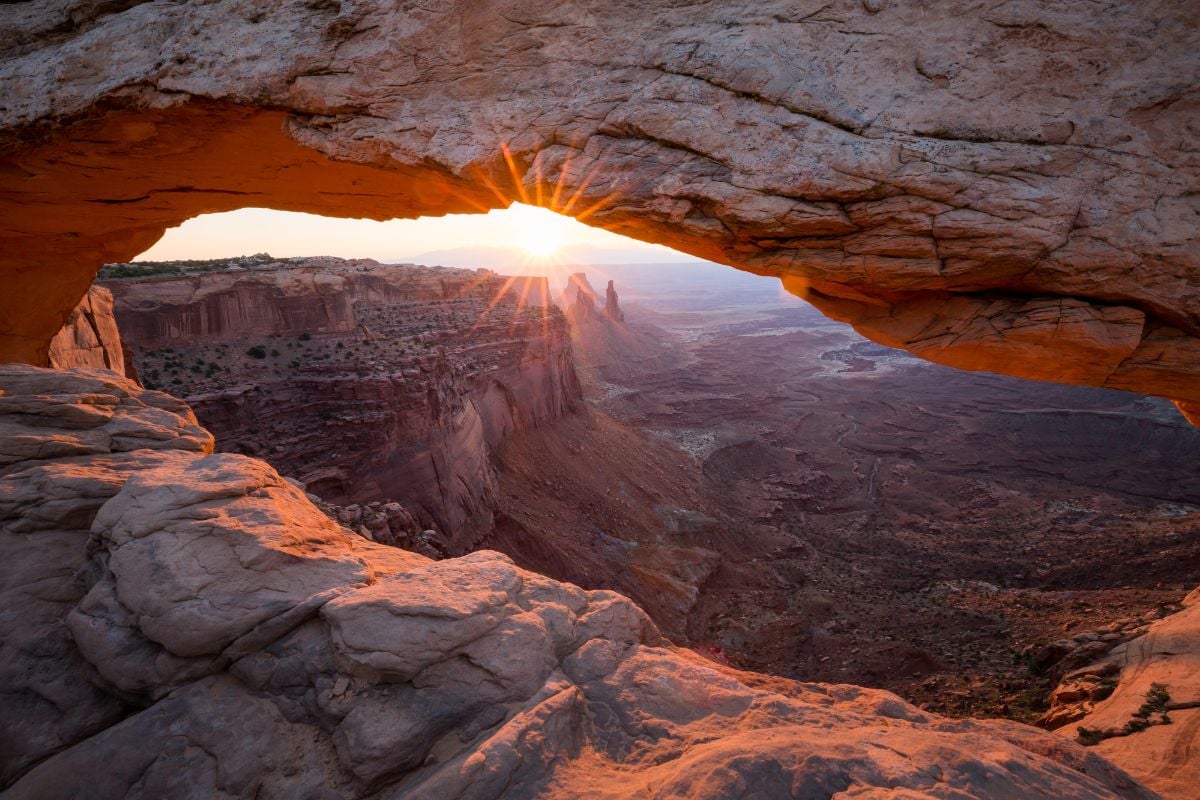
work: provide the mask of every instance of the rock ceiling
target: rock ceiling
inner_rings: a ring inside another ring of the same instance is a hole
[[[873,339],[949,365],[1200,401],[1200,272],[1197,122],[1200,110],[1200,6],[1175,1],[1088,6],[1067,2],[828,3],[452,2],[103,2],[5,4],[0,18],[0,357],[44,364],[50,339],[105,261],[128,260],[173,226],[197,214],[257,206],[376,219],[485,210],[519,200],[549,206],[593,224],[747,270],[782,277],[786,286]]]

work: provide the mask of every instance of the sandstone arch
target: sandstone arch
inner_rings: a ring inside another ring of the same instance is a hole
[[[687,4],[626,2],[309,2],[181,4],[65,1],[4,5],[0,24],[0,359],[45,363],[47,344],[103,262],[131,258],[172,225],[200,213],[253,205],[375,219],[488,209],[518,198],[550,205],[626,234],[784,280],[787,286],[870,337],[952,366],[1126,389],[1200,403],[1200,256],[1196,119],[1200,107],[1200,8],[1171,0],[1084,8],[1071,2],[829,3]]]

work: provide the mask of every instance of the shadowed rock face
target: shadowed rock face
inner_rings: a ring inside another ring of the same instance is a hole
[[[518,798],[737,797],[752,789],[769,796],[1008,797],[1150,800],[1155,796],[1106,761],[1062,737],[1010,722],[951,721],[922,712],[884,691],[800,683],[735,672],[665,644],[652,623],[630,600],[609,591],[586,591],[518,569],[503,555],[486,551],[439,562],[349,535],[264,462],[233,454],[211,455],[212,441],[183,403],[105,372],[6,365],[0,372],[0,591],[4,600],[0,665],[6,712],[0,725],[0,782],[9,797],[308,797]]]
[[[129,259],[178,222],[200,213],[257,206],[376,218],[481,210],[527,199],[627,234],[752,271],[785,277],[789,287],[870,337],[952,366],[1122,388],[1200,402],[1200,301],[1194,120],[1200,107],[1200,12],[1194,4],[1155,0],[1098,10],[1065,0],[984,5],[965,0],[929,5],[893,2],[694,4],[438,0],[417,5],[371,2],[249,4],[228,0],[203,4],[65,2],[5,5],[0,12],[0,212],[0,272],[8,289],[0,307],[0,357],[46,363],[46,346],[103,262]]]
[[[1182,611],[1150,625],[1144,636],[1120,643],[1098,662],[1075,669],[1056,693],[1055,700],[1064,703],[1071,698],[1069,692],[1104,680],[1114,685],[1110,695],[1086,706],[1087,716],[1062,730],[1096,744],[1095,750],[1121,764],[1165,797],[1184,798],[1193,793],[1200,780],[1200,763],[1192,756],[1200,741],[1200,589],[1186,597]]]

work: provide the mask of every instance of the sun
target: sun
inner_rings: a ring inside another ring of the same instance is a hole
[[[543,208],[514,203],[510,209],[512,220],[511,234],[513,245],[531,259],[542,260],[550,259],[557,255],[566,243],[568,220],[562,216]]]
[[[549,258],[558,252],[562,245],[561,239],[552,235],[547,235],[544,231],[530,230],[523,235],[518,246],[528,255],[541,258]]]

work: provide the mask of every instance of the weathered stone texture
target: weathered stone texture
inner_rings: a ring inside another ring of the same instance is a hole
[[[255,205],[372,218],[482,210],[521,200],[547,205],[608,228],[756,272],[788,277],[791,286],[868,334],[949,363],[1031,377],[1113,385],[1194,402],[1200,400],[1200,374],[1189,354],[1200,327],[1196,119],[1200,114],[1200,7],[1175,0],[1087,5],[1067,1],[1006,3],[768,2],[746,5],[442,0],[434,3],[225,1],[199,4],[65,2],[5,5],[0,15],[0,149],[0,271],[9,290],[0,307],[0,356],[45,363],[46,347],[102,262],[129,259],[168,227],[200,213]],[[954,333],[930,349],[921,335],[939,320]],[[998,295],[1007,304],[1002,325],[990,328]]]
[[[1116,684],[1110,695],[1086,706],[1087,714],[1059,731],[1096,744],[1093,749],[1118,763],[1166,798],[1187,798],[1200,783],[1200,764],[1192,755],[1200,744],[1200,589],[1184,598],[1184,609],[1151,624],[1133,638],[1120,642],[1100,659],[1078,667],[1056,691],[1056,701],[1069,704],[1073,678],[1097,676]],[[1166,698],[1155,705],[1155,696]]]
[[[546,278],[502,276],[486,270],[448,269],[321,257],[264,263],[252,268],[109,281],[121,330],[147,385],[165,386],[186,399],[224,450],[261,457],[326,500],[346,505],[393,498],[419,517],[421,529],[437,529],[455,554],[467,553],[493,528],[497,480],[491,454],[507,434],[552,423],[578,404],[581,392],[571,355],[569,334],[564,316],[551,306]]]
[[[502,554],[484,551],[444,562],[370,542],[341,530],[265,463],[218,453],[185,406],[107,373],[0,367],[0,407],[7,441],[19,441],[0,470],[0,587],[6,607],[1,665],[7,697],[0,737],[5,797],[204,797],[621,798],[634,796],[724,798],[751,793],[964,798],[1033,797],[1150,799],[1154,796],[1108,762],[1060,736],[1013,723],[941,720],[881,691],[805,684],[734,672],[667,645],[643,611],[615,592],[584,590],[518,569]],[[56,486],[56,511],[35,520],[24,511],[39,479]]]
[[[63,327],[52,339],[49,348],[49,365],[58,368],[84,367],[109,369],[122,376],[127,373],[126,355],[113,311],[113,298],[108,288],[93,286],[68,317]]]

